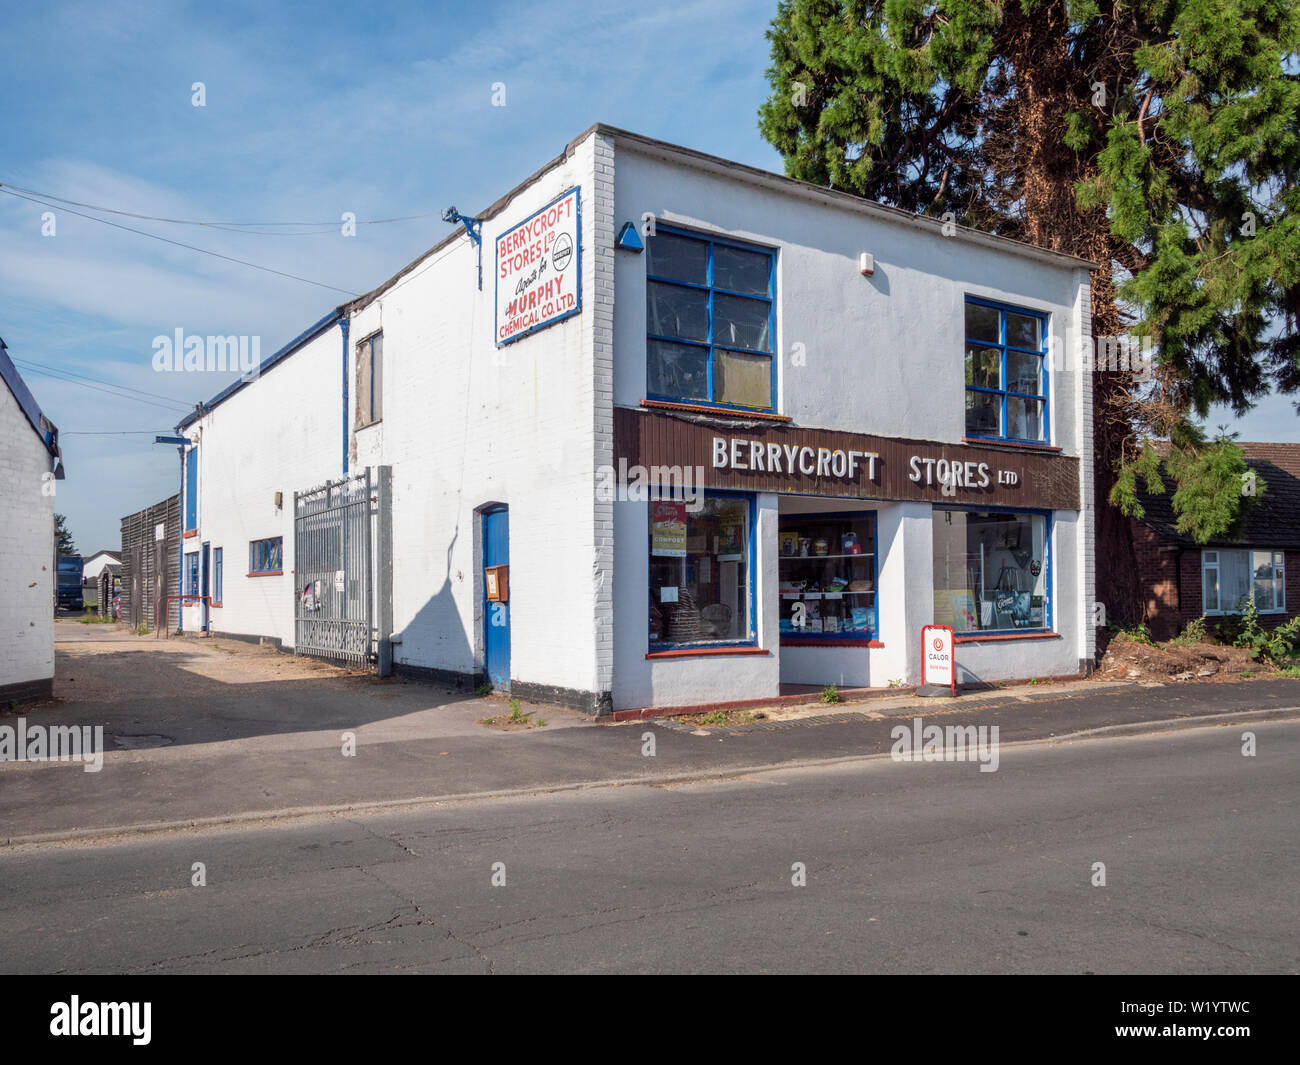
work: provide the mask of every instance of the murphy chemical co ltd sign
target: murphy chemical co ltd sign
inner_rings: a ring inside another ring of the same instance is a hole
[[[617,408],[615,412],[615,457],[647,469],[689,467],[701,471],[702,487],[843,497],[1078,510],[1079,506],[1078,460],[1053,452],[1037,452],[892,438],[789,426],[756,427],[731,431],[662,414]]]
[[[581,307],[579,238],[580,234],[580,191],[576,186],[496,238],[496,298],[495,339],[499,347],[578,313]]]

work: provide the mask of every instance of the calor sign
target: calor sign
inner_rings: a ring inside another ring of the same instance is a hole
[[[936,625],[927,625],[922,628],[923,665],[922,684],[950,688],[955,696],[955,674],[954,631],[950,626]]]
[[[576,186],[496,238],[496,297],[495,338],[498,347],[580,312],[580,191]]]

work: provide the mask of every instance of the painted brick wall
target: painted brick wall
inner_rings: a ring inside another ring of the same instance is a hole
[[[185,433],[199,443],[198,535],[184,540],[183,552],[199,551],[203,541],[224,549],[223,606],[212,609],[212,627],[216,632],[274,638],[293,646],[293,493],[339,477],[342,471],[341,330],[336,324],[205,415]],[[249,541],[282,536],[284,575],[248,577]],[[186,606],[183,626],[188,633],[199,630],[202,614],[197,606]],[[206,382],[212,375],[195,375],[196,387],[218,391]],[[274,493],[282,492],[282,507],[275,506]]]
[[[54,674],[53,621],[54,565],[54,496],[48,493],[52,482],[41,478],[53,471],[53,460],[7,387],[0,383],[0,648],[0,687],[36,684],[31,694],[48,685]]]
[[[526,187],[483,224],[483,290],[477,290],[476,253],[466,237],[432,254],[352,316],[352,336],[384,332],[384,421],[356,433],[357,464],[392,464],[394,485],[394,661],[401,664],[474,675],[484,668],[480,510],[489,503],[509,506],[511,675],[518,684],[584,694],[588,703],[609,687],[610,605],[600,580],[612,533],[611,518],[595,504],[594,469],[599,451],[612,449],[612,412],[597,410],[611,387],[612,214],[599,193],[612,182],[612,154],[593,136],[575,145],[570,156]],[[498,349],[494,344],[496,237],[575,185],[581,188],[582,313]]]

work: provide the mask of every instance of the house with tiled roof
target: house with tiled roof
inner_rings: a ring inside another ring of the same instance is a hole
[[[1227,619],[1240,613],[1247,598],[1253,595],[1262,626],[1276,626],[1300,614],[1300,584],[1287,590],[1287,572],[1300,582],[1300,443],[1239,442],[1250,470],[1266,488],[1249,503],[1235,533],[1201,545],[1177,529],[1171,490],[1162,495],[1139,493],[1145,516],[1131,522],[1148,625],[1155,639],[1167,639],[1177,634],[1188,622],[1204,615],[1209,619]],[[1247,478],[1243,489],[1249,493],[1251,482]]]

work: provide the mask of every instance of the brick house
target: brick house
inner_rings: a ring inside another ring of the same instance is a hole
[[[1148,626],[1156,640],[1174,637],[1188,622],[1204,615],[1212,621],[1239,614],[1242,597],[1254,589],[1262,626],[1275,627],[1300,614],[1300,589],[1287,594],[1286,573],[1300,575],[1300,444],[1241,442],[1248,465],[1268,487],[1245,517],[1240,538],[1217,540],[1201,546],[1177,531],[1170,493],[1157,496],[1141,493],[1145,517],[1131,521]]]

